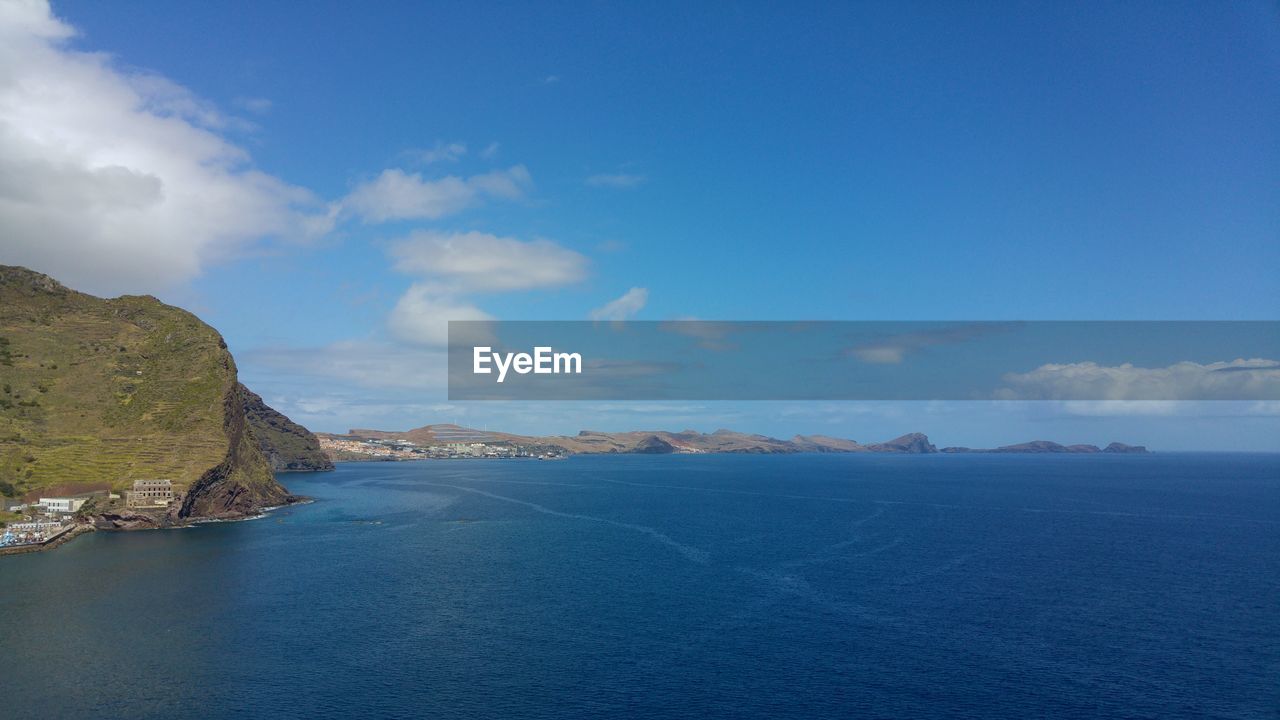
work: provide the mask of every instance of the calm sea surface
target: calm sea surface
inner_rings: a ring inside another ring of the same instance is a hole
[[[290,489],[318,500],[255,521],[142,533],[93,533],[51,553],[0,559],[0,716],[9,717],[672,717],[804,718],[823,717],[1280,717],[1280,455],[1160,454],[1149,456],[617,456],[554,461],[450,461],[345,465],[332,474],[282,476]]]

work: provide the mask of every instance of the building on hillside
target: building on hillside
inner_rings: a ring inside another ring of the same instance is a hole
[[[39,499],[38,504],[44,507],[46,512],[51,513],[75,513],[84,505],[87,499],[82,497],[68,498],[42,498]]]
[[[126,492],[126,503],[128,507],[159,507],[168,505],[175,499],[171,480],[135,480],[132,490]]]

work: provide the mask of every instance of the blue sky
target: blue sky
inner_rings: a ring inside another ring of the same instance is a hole
[[[3,62],[42,83],[5,86],[8,154],[31,162],[0,167],[0,174],[84,170],[90,200],[41,193],[42,215],[0,215],[12,239],[0,254],[102,295],[145,291],[195,311],[225,334],[248,384],[312,429],[337,431],[356,425],[403,428],[453,418],[528,432],[686,425],[709,430],[731,420],[743,429],[780,434],[818,431],[871,439],[921,428],[947,444],[1003,443],[1045,436],[1070,441],[1142,440],[1158,446],[1280,449],[1277,408],[1218,405],[1086,415],[1057,408],[876,406],[847,403],[798,413],[767,404],[706,404],[695,407],[448,405],[431,325],[446,316],[584,320],[596,310],[639,319],[1274,319],[1280,296],[1280,14],[1272,3],[1123,3],[537,4],[255,3],[244,7],[146,2],[17,3],[0,13],[10,49]],[[506,288],[477,280],[476,263],[512,281]],[[35,86],[68,88],[58,99],[21,94]],[[120,166],[132,173],[127,184],[102,174]],[[35,221],[86,214],[82,224]]]

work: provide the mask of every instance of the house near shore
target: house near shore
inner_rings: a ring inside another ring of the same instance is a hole
[[[172,481],[167,480],[135,480],[132,490],[126,491],[126,505],[131,508],[158,507],[168,506],[174,499]]]
[[[52,498],[40,498],[37,504],[43,507],[47,513],[61,513],[70,514],[79,511],[83,505],[87,502],[87,498],[81,497],[56,497]]]

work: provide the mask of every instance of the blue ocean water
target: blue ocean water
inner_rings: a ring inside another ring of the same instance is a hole
[[[899,456],[873,455],[577,457],[562,461],[449,461],[344,465],[331,474],[281,476],[290,489],[318,500],[253,521],[140,533],[93,533],[53,552],[0,559],[0,715],[11,717],[679,717],[792,718],[841,717],[1179,717],[1274,718],[1280,716],[1280,455],[1159,454],[1147,456]]]

